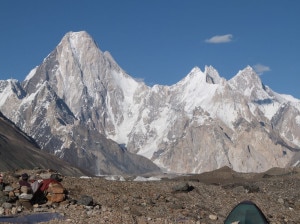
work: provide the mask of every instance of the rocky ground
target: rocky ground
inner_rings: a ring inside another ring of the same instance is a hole
[[[82,178],[64,177],[62,183],[68,191],[68,199],[60,203],[39,205],[27,210],[20,210],[17,215],[31,214],[45,212],[56,212],[62,215],[62,219],[57,219],[46,222],[49,223],[136,223],[140,224],[149,223],[211,223],[215,224],[223,223],[227,215],[236,204],[244,200],[250,200],[257,204],[271,223],[300,223],[300,169],[273,169],[261,174],[242,174],[234,172],[228,168],[223,168],[216,171],[197,175],[171,177],[166,175],[159,181],[149,178],[145,181],[133,181],[133,177],[125,177],[120,180],[108,180],[112,177]]]

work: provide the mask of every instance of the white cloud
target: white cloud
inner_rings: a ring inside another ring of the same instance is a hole
[[[231,34],[227,34],[225,35],[217,35],[205,40],[206,43],[211,43],[216,44],[223,43],[227,43],[232,41],[233,35]]]
[[[258,75],[261,75],[265,72],[271,71],[270,67],[265,65],[259,64],[254,65],[252,66],[255,71]]]

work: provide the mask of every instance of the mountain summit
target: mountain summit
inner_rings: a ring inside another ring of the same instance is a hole
[[[289,165],[300,148],[300,100],[276,93],[262,83],[259,77],[250,66],[238,72],[238,74],[228,81],[221,77],[213,66],[206,66],[204,71],[196,67],[182,80],[171,86],[155,85],[151,87],[137,81],[122,70],[108,52],[102,52],[90,35],[83,31],[67,33],[58,45],[39,66],[33,69],[21,84],[16,80],[0,81],[0,110],[36,141],[42,149],[78,166],[91,169],[95,174],[129,172],[148,172],[157,171],[157,167],[149,161],[151,160],[162,169],[170,172],[189,173],[198,173],[228,166],[237,171],[248,172],[260,172],[275,166],[282,167]]]

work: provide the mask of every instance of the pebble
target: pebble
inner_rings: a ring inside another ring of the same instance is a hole
[[[4,215],[5,210],[4,209],[3,207],[0,207],[0,216]]]
[[[48,212],[49,209],[45,208],[33,208],[33,211],[36,212]]]
[[[9,192],[15,190],[9,185],[5,187],[4,192]]]
[[[281,198],[279,198],[278,201],[280,204],[284,204],[284,200]]]
[[[210,214],[209,217],[209,219],[214,221],[218,220],[218,217],[216,215]]]
[[[129,211],[130,209],[130,207],[124,207],[123,211],[124,210],[125,211]]]
[[[246,191],[244,187],[242,186],[237,186],[239,187],[235,187],[233,190],[234,193],[245,193]]]
[[[86,195],[82,195],[78,200],[77,203],[79,204],[88,206],[92,204],[93,202],[93,198],[90,196]]]
[[[11,209],[12,208],[12,204],[10,203],[4,202],[2,205],[3,208],[6,209]]]
[[[91,216],[93,213],[93,211],[91,210],[89,210],[85,213],[89,216]]]
[[[11,210],[12,215],[14,215],[18,213],[18,211],[17,207],[13,207]]]
[[[187,192],[193,190],[193,189],[194,188],[187,183],[181,183],[173,187],[173,191],[182,192]]]

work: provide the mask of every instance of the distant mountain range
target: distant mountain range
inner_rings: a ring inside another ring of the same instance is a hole
[[[186,173],[199,173],[227,166],[239,172],[261,172],[273,167],[286,167],[297,163],[300,151],[300,100],[287,95],[278,94],[262,83],[259,77],[249,65],[230,80],[223,79],[212,66],[206,66],[203,72],[197,66],[181,81],[171,86],[155,85],[151,87],[131,77],[119,67],[109,52],[102,52],[87,32],[68,32],[58,45],[44,60],[42,64],[32,70],[23,82],[15,80],[0,80],[0,109],[4,115],[10,119],[23,131],[33,138],[41,149],[83,169],[87,169],[95,175],[122,173],[141,173],[158,172],[159,168],[167,172]]]

